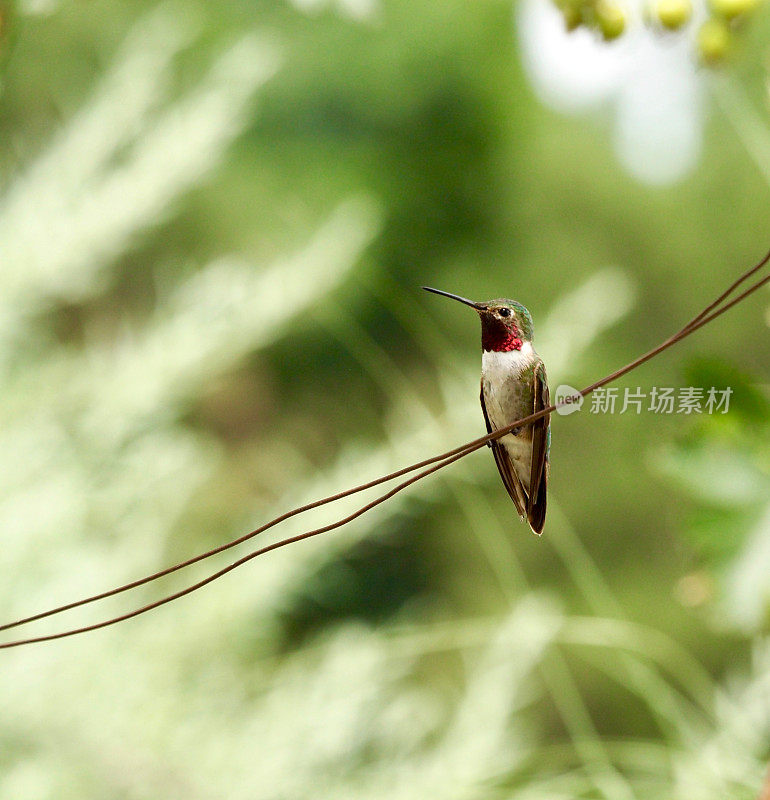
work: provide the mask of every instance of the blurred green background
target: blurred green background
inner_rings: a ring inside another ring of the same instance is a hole
[[[182,3],[29,0],[0,6],[0,460],[0,623],[118,585],[240,535],[282,511],[451,448],[485,432],[478,401],[479,335],[475,314],[419,290],[424,283],[475,298],[513,296],[530,308],[551,384],[586,385],[635,357],[680,327],[770,246],[770,106],[767,93],[770,17],[763,8],[742,32],[731,62],[717,73],[696,67],[690,30],[662,37],[636,28],[610,46],[581,31],[568,39],[545,2],[368,0]],[[688,798],[755,798],[770,755],[769,297],[763,292],[620,382],[619,388],[730,386],[734,390],[728,415],[590,414],[554,417],[549,517],[541,539],[519,522],[486,448],[444,470],[339,531],[266,555],[191,596],[135,620],[85,636],[1,653],[0,677],[0,798]],[[128,595],[5,634],[10,639],[83,624],[141,605],[234,560],[234,551]],[[262,538],[265,543],[334,520],[365,502],[354,498],[293,520]]]

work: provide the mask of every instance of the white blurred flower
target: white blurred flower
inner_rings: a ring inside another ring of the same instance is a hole
[[[692,38],[685,32],[673,34],[658,33],[647,29],[641,24],[642,8],[635,8],[634,20],[624,35],[612,43],[603,42],[592,32],[583,28],[567,33],[560,11],[548,0],[523,0],[519,7],[519,32],[524,62],[536,92],[542,101],[564,113],[609,107],[612,117],[614,147],[621,162],[638,179],[649,184],[666,184],[682,178],[696,163],[701,151],[704,110],[703,96],[704,78],[698,72],[692,53]]]

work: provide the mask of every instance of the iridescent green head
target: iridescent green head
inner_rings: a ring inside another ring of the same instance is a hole
[[[454,299],[473,308],[479,313],[482,326],[482,347],[484,351],[505,352],[520,350],[525,342],[533,342],[533,324],[531,316],[526,307],[516,301],[504,298],[481,302],[475,302],[457,295],[428,287],[422,287],[427,291]]]

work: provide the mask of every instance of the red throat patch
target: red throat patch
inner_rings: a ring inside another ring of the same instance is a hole
[[[503,324],[500,320],[482,315],[482,347],[484,351],[493,352],[508,352],[521,350],[523,343],[518,330],[513,323]]]

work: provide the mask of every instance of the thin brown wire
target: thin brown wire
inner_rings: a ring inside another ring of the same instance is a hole
[[[47,617],[118,594],[174,572],[239,544],[293,516],[375,486],[431,464],[436,465],[403,482],[342,520],[277,542],[248,554],[199,582],[125,614],[98,623],[45,636],[23,639],[0,644],[3,649],[62,638],[102,628],[134,617],[193,592],[258,556],[275,549],[341,527],[414,483],[478,449],[491,440],[505,435],[515,428],[532,422],[556,410],[556,404],[452,450],[406,467],[372,481],[286,512],[260,527],[238,538],[175,565],[114,589],[76,601],[0,626],[0,630],[5,630]],[[734,290],[770,261],[770,251],[765,257],[736,280],[717,298],[675,334],[662,343],[623,367],[580,391],[579,395],[584,396],[628,373],[718,317],[770,281],[770,276],[761,279],[724,306],[715,310]]]
[[[130,582],[109,590],[7,623],[0,625],[0,631],[6,630],[39,620],[119,594],[161,578],[232,548],[250,539],[288,519],[308,511],[384,483],[436,462],[459,452],[462,448],[456,448],[451,451],[411,465],[350,489],[301,506],[284,513],[265,524],[235,539],[178,563],[162,569],[142,578]],[[736,280],[730,287],[679,331],[672,339],[696,324],[738,287],[770,261],[770,251],[765,257]],[[497,435],[491,434],[483,438],[485,442]]]
[[[322,534],[345,525],[419,480],[468,454],[471,450],[464,450],[401,483],[383,495],[368,503],[346,517],[333,523],[281,540],[249,553],[205,578],[185,588],[146,605],[121,615],[89,625],[52,634],[4,643],[0,644],[0,649],[7,649],[24,645],[59,639],[107,627],[140,615],[193,592],[214,581],[251,560],[270,551]]]

